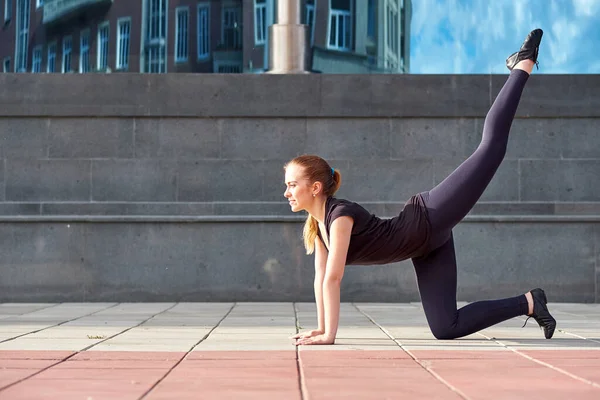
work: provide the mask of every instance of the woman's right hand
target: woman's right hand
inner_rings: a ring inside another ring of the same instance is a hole
[[[316,336],[321,335],[325,332],[321,330],[316,329],[318,330],[314,330],[302,332],[295,335],[290,338],[295,339],[301,339],[308,338]]]

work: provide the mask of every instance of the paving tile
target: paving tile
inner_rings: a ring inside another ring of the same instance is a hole
[[[96,380],[101,381],[106,380],[123,381],[154,382],[163,376],[168,371],[168,367],[162,368],[135,368],[125,369],[103,368],[88,366],[88,368],[83,369],[74,364],[70,364],[71,368],[65,367],[48,369],[35,376],[35,380],[41,385],[45,385],[48,383],[39,381],[52,380],[61,380],[70,382],[83,381],[89,381]]]
[[[74,354],[74,352],[70,351],[35,351],[24,349],[17,350],[0,350],[0,359],[2,360],[6,359],[13,360],[62,360]]]
[[[174,366],[180,359],[175,359],[167,360],[163,359],[143,360],[136,359],[132,360],[113,359],[106,357],[104,359],[88,360],[72,358],[66,361],[52,367],[52,370],[63,369],[73,369],[94,371],[97,370],[121,370],[138,369],[142,370],[147,369],[157,369],[166,371]]]
[[[16,400],[45,399],[52,400],[59,399],[64,400],[99,399],[130,400],[139,399],[143,393],[150,389],[154,382],[149,382],[138,380],[115,379],[99,380],[90,379],[84,380],[36,380],[34,377],[9,388],[1,392],[3,399],[10,400]]]
[[[409,352],[419,360],[451,359],[464,360],[486,360],[490,359],[511,360],[516,360],[520,361],[523,358],[514,352],[503,347],[498,347],[498,348],[482,350],[481,349],[475,350],[466,349],[438,350],[422,349],[416,350],[412,350]]]
[[[548,399],[582,398],[591,399],[600,394],[600,389],[576,380],[559,372],[532,362],[524,358],[502,358],[498,359],[485,359],[485,362],[475,362],[471,359],[442,359],[428,360],[428,367],[451,385],[464,393],[470,398],[477,399],[541,398]]]
[[[21,349],[34,350],[71,350],[76,351],[81,350],[96,343],[100,342],[100,339],[57,339],[33,338],[31,339],[27,336],[6,342],[0,343],[0,350],[17,350]]]
[[[272,381],[268,380],[256,381],[249,381],[240,377],[234,379],[213,380],[207,379],[194,379],[186,382],[185,384],[167,379],[159,384],[145,399],[150,400],[170,400],[174,399],[183,400],[195,400],[199,398],[199,392],[203,400],[221,400],[226,399],[257,400],[272,399],[301,400],[301,396],[298,384],[297,379],[290,379],[282,381]]]
[[[600,385],[600,351],[582,351],[562,350],[524,350],[522,353],[532,358],[543,362],[582,378]]]
[[[204,351],[200,350],[192,352],[187,355],[186,360],[264,360],[282,360],[280,359],[289,360],[296,360],[296,349],[288,351],[267,351],[269,352],[255,350],[239,351]]]
[[[147,352],[187,352],[192,348],[193,344],[183,342],[176,341],[168,343],[145,344],[137,342],[130,343],[116,342],[117,343],[104,342],[90,349],[90,351],[115,351],[120,352],[124,351]]]
[[[379,360],[380,364],[369,368],[339,365],[328,367],[309,366],[303,369],[306,387],[310,399],[348,398],[357,399],[391,399],[398,398],[399,394],[404,398],[414,398],[459,399],[459,396],[417,364],[410,360],[401,360],[387,359],[388,365],[382,364],[385,360]]]
[[[98,360],[105,360],[144,361],[148,362],[159,361],[175,361],[180,359],[187,353],[183,352],[155,352],[133,351],[134,350],[126,351],[113,351],[105,352],[96,350],[93,348],[88,351],[78,353],[69,359],[70,361],[89,360],[93,361]]]
[[[194,398],[193,395],[197,396],[200,389],[203,398],[241,398],[245,399],[280,398],[300,398],[300,393],[298,385],[297,368],[295,360],[291,359],[265,359],[257,360],[253,359],[205,360],[189,360],[185,359],[147,398],[151,399],[172,398]]]
[[[40,370],[48,367],[52,365],[60,362],[60,360],[29,359],[0,359],[0,370],[15,369],[36,369]]]
[[[38,368],[29,369],[19,368],[13,369],[2,369],[0,376],[0,388],[3,388],[35,374],[35,373],[40,372]],[[0,395],[3,400],[7,398],[4,391],[0,391]]]

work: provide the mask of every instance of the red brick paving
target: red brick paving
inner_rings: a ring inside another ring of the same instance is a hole
[[[600,398],[600,351],[586,350],[521,350],[517,353],[509,350],[464,351],[460,350],[411,350],[419,363],[404,351],[361,351],[323,350],[300,350],[298,362],[295,351],[200,351],[190,353],[178,364],[185,352],[129,352],[91,351],[79,353],[63,362],[73,352],[39,351],[0,351],[0,389],[24,378],[28,379],[0,391],[0,400],[32,399],[112,399],[138,399],[151,389],[146,399],[272,399],[311,400],[344,398],[359,399],[383,399],[412,398],[461,399],[461,394],[470,399],[512,399],[519,398],[574,399],[583,400]],[[526,355],[584,379],[598,383],[598,388],[527,358]],[[301,393],[298,372],[298,364],[302,371],[303,388]]]

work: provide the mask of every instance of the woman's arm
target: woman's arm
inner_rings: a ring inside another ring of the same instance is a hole
[[[302,332],[291,337],[294,339],[303,339],[323,334],[325,330],[324,308],[323,303],[323,283],[325,275],[327,258],[328,257],[327,250],[321,239],[317,236],[315,239],[315,268],[314,289],[317,312],[318,329],[314,330]]]
[[[353,222],[352,218],[344,216],[336,219],[331,225],[329,238],[330,250],[327,257],[326,268],[323,281],[323,296],[324,326],[325,330],[322,335],[304,339],[299,341],[298,344],[333,344],[338,330],[340,305],[340,291],[341,281],[343,276]]]
[[[318,330],[323,334],[325,330],[325,325],[323,297],[323,284],[325,276],[326,266],[328,257],[327,250],[320,238],[318,236],[315,240],[315,268],[314,289],[318,320]]]

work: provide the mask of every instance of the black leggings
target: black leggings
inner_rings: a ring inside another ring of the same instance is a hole
[[[504,299],[475,302],[457,310],[456,300],[457,284],[457,269],[452,230],[474,206],[488,185],[502,161],[506,152],[510,128],[518,106],[523,89],[529,77],[527,72],[515,69],[511,73],[486,116],[481,143],[473,154],[442,182],[430,191],[421,193],[427,207],[432,228],[431,244],[428,253],[421,257],[412,259],[415,270],[423,308],[431,330],[437,339],[451,339],[465,336],[508,319],[528,313],[528,304],[524,295]]]

